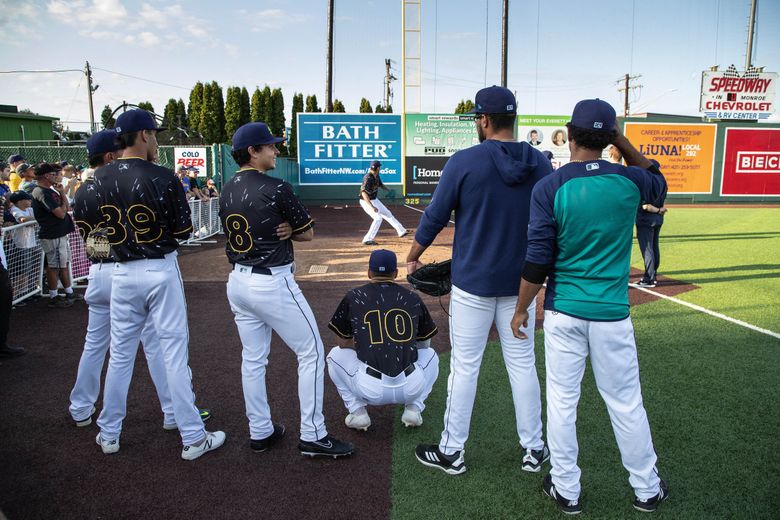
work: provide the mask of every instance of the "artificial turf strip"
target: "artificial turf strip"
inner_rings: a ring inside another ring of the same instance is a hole
[[[659,469],[671,488],[671,498],[658,509],[657,517],[686,519],[705,518],[777,518],[775,500],[780,474],[777,434],[780,429],[780,411],[775,401],[780,392],[780,341],[663,300],[635,307],[632,312],[637,336],[644,398],[659,459]],[[440,377],[428,402],[423,426],[415,431],[396,426],[393,459],[392,518],[561,518],[554,504],[541,493],[541,480],[550,467],[547,463],[539,475],[522,472],[509,385],[498,346],[492,343],[486,351],[465,459],[469,471],[457,477],[420,465],[412,455],[416,443],[437,443],[441,431],[449,361],[449,355],[442,356]],[[631,506],[632,492],[615,443],[608,416],[588,366],[583,382],[583,393],[578,412],[578,433],[582,473],[584,518],[617,519],[641,517]],[[537,360],[544,402],[543,333],[537,332]]]
[[[780,333],[780,208],[733,208],[723,207],[701,208],[677,208],[671,205],[660,234],[661,264],[659,274],[699,286],[699,290],[680,295],[681,299],[770,330]],[[638,246],[634,240],[632,267],[643,268]]]

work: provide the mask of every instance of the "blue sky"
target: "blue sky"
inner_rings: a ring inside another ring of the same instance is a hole
[[[289,112],[293,92],[316,95],[324,105],[327,0],[206,1],[108,0],[0,0],[0,70],[35,69],[81,69],[88,59],[100,87],[95,94],[95,117],[105,105],[149,100],[160,112],[169,97],[186,99],[194,82],[216,80],[223,86],[282,87]],[[632,111],[697,115],[701,72],[713,65],[744,67],[750,0],[592,0],[510,0],[508,87],[516,92],[520,112],[528,114],[568,114],[578,99],[601,96],[622,112],[622,96],[615,83],[626,73],[641,75],[631,97]],[[448,112],[483,86],[500,83],[501,0],[422,0],[422,111]],[[401,2],[397,0],[335,0],[334,97],[342,100],[348,111],[357,111],[361,96],[377,105],[382,99],[385,57],[393,60],[393,74],[401,76]],[[67,120],[71,129],[87,128],[88,111],[83,73],[0,75],[0,104],[10,104]],[[780,0],[760,0],[753,64],[780,73]],[[394,109],[400,111],[401,81],[394,83]]]

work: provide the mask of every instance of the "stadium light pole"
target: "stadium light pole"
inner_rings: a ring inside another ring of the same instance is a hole
[[[327,55],[326,60],[327,64],[326,77],[326,112],[333,112],[332,94],[333,82],[332,74],[333,62],[333,20],[334,0],[328,0],[328,9],[327,20],[328,28]]]

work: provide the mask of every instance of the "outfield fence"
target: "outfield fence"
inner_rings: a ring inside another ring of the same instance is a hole
[[[40,227],[36,221],[19,224],[0,228],[0,237],[6,255],[8,272],[13,294],[13,304],[15,305],[31,297],[42,294],[44,290],[44,278],[45,258],[38,236]],[[213,198],[207,201],[189,200],[193,230],[191,237],[180,243],[184,245],[196,245],[217,234],[222,231],[219,215],[219,198]],[[91,262],[87,256],[84,241],[77,227],[68,237],[71,253],[71,261],[69,265],[71,279],[74,284],[87,279]]]

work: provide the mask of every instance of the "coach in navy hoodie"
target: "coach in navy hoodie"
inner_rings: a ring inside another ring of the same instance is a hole
[[[490,327],[495,322],[499,335],[512,389],[516,415],[517,430],[523,450],[523,470],[537,472],[549,455],[542,439],[540,388],[536,371],[533,340],[534,312],[529,310],[528,340],[517,340],[510,329],[526,250],[531,192],[537,182],[552,171],[551,164],[542,153],[525,142],[517,142],[514,138],[516,106],[514,95],[506,88],[494,86],[480,90],[475,97],[475,122],[481,144],[456,153],[447,162],[430,204],[422,217],[407,259],[407,271],[411,273],[421,265],[418,260],[440,231],[446,226],[454,210],[456,224],[452,255],[452,274],[453,290],[450,302],[452,351],[444,429],[439,444],[417,446],[416,456],[422,464],[438,468],[449,474],[459,474],[466,470],[463,454],[468,435],[480,366]]]

